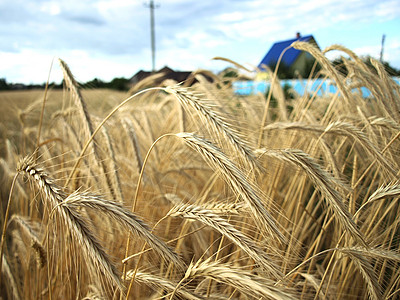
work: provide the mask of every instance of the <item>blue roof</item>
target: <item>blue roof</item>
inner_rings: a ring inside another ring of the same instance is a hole
[[[261,61],[258,66],[259,69],[263,70],[262,65],[275,65],[277,62],[283,50],[291,45],[293,42],[298,41],[307,42],[314,38],[311,34],[306,36],[301,36],[301,37],[275,43],[269,51]],[[295,49],[292,47],[287,50],[283,56],[281,62],[286,65],[290,66],[294,63],[302,51]]]

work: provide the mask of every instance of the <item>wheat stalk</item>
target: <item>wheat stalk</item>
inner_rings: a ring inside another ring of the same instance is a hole
[[[137,136],[132,122],[131,119],[130,119],[126,117],[121,121],[124,128],[127,133],[130,142],[133,150],[134,152],[134,156],[138,172],[139,174],[143,164],[143,159],[142,159],[139,145]]]
[[[8,263],[7,258],[3,255],[0,275],[5,277],[3,278],[7,278],[7,282],[6,286],[5,286],[9,294],[8,295],[10,298],[15,300],[22,299],[20,296],[20,292],[17,284],[13,274],[12,273],[10,266]]]
[[[121,186],[119,173],[116,162],[114,150],[107,128],[104,126],[100,128],[104,138],[104,142],[107,148],[109,157],[110,157],[109,164],[109,168],[111,172],[108,172],[105,162],[103,163],[105,168],[105,176],[109,187],[112,193],[114,199],[122,203],[124,202]]]
[[[59,59],[59,62],[64,75],[64,79],[68,87],[71,91],[76,104],[78,107],[81,115],[81,119],[83,123],[84,133],[86,137],[91,137],[93,142],[86,146],[92,148],[95,159],[94,161],[97,167],[101,169],[105,177],[107,185],[110,191],[114,198],[116,198],[110,177],[107,171],[107,166],[105,165],[105,161],[101,159],[100,152],[96,139],[94,136],[95,132],[93,128],[93,124],[90,115],[87,110],[86,104],[81,94],[77,84],[69,67],[63,60]],[[71,172],[70,176],[74,175]],[[66,181],[69,182],[70,178]]]

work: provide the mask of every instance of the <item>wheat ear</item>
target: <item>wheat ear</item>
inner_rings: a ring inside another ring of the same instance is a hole
[[[277,278],[283,277],[277,266],[273,263],[271,258],[267,256],[263,249],[259,247],[249,238],[230,224],[229,222],[211,211],[198,206],[183,204],[174,207],[166,214],[175,217],[179,216],[188,219],[199,221],[208,226],[212,227],[235,244],[247,254],[266,272]]]
[[[365,71],[368,71],[367,67],[363,61],[351,50],[347,48],[342,45],[338,44],[334,44],[327,47],[323,50],[323,54],[327,54],[326,53],[334,50],[341,51],[345,53],[354,60],[361,69]]]
[[[172,262],[183,271],[185,269],[185,265],[181,258],[168,246],[155,235],[151,233],[151,229],[141,220],[134,214],[120,205],[119,203],[108,201],[97,195],[79,192],[74,192],[68,196],[61,205],[75,209],[82,207],[90,208],[103,213],[127,228],[136,235],[142,238],[156,251],[166,260]]]
[[[330,123],[327,127],[316,125],[312,125],[295,122],[293,123],[276,123],[268,125],[263,129],[268,130],[274,130],[278,129],[293,130],[301,130],[314,132],[322,134],[337,134],[346,136],[350,137],[362,145],[381,165],[381,166],[393,176],[396,176],[396,172],[392,166],[385,158],[382,154],[361,130],[354,126],[348,123],[340,121]]]
[[[267,231],[272,237],[276,238],[282,242],[286,240],[278,228],[274,219],[270,214],[265,207],[260,193],[256,187],[248,181],[242,172],[220,149],[210,142],[202,138],[190,133],[179,133],[175,135],[182,139],[191,147],[201,155],[214,170],[220,172],[228,185],[246,202],[255,218],[257,226],[264,232]]]
[[[337,133],[343,135],[351,137],[358,142],[372,155],[373,155],[380,165],[393,176],[397,179],[397,173],[392,166],[388,161],[382,154],[368,138],[365,133],[360,130],[356,127],[350,124],[343,122],[337,121],[339,122],[334,122],[330,124],[325,128],[325,132]]]
[[[383,186],[375,190],[375,192],[371,194],[366,203],[370,203],[378,200],[390,197],[399,197],[400,195],[400,185],[398,184],[395,184],[391,185]],[[363,207],[365,205],[364,203]]]
[[[27,156],[18,163],[17,172],[26,174],[30,180],[34,183],[42,194],[45,200],[61,219],[77,243],[81,246],[83,253],[87,260],[93,264],[95,270],[99,270],[108,280],[123,291],[124,287],[120,279],[116,268],[107,255],[98,241],[92,233],[88,225],[78,212],[66,206],[59,205],[66,199],[66,193],[60,186],[56,185],[53,181],[35,162],[33,156]]]
[[[81,115],[81,119],[83,123],[84,133],[86,137],[92,137],[93,141],[90,145],[92,148],[95,159],[94,161],[97,167],[101,168],[102,171],[105,177],[106,182],[111,194],[116,198],[113,187],[111,181],[107,172],[107,167],[104,161],[100,157],[100,153],[99,148],[96,142],[96,138],[94,137],[94,133],[93,124],[89,114],[87,110],[86,104],[81,94],[77,84],[69,67],[63,60],[59,59],[59,62],[62,70],[67,87],[71,90],[75,103],[78,108]],[[70,176],[71,178],[72,174],[71,172]]]
[[[209,258],[203,262],[199,261],[190,265],[187,270],[185,277],[186,279],[190,279],[198,277],[203,277],[210,278],[218,282],[226,284],[233,287],[242,293],[259,299],[265,298],[268,299],[283,299],[287,300],[292,299],[298,299],[288,288],[276,286],[274,281],[266,278],[255,275],[247,271],[234,266],[230,264],[225,264],[218,261],[213,261]]]
[[[208,203],[204,203],[203,208],[209,210],[213,213],[218,215],[219,214],[232,214],[237,215],[241,212],[247,211],[246,210],[246,205],[243,203],[224,203],[214,202],[210,202]]]
[[[40,268],[44,267],[47,261],[47,252],[44,248],[36,233],[31,227],[27,221],[23,218],[21,216],[13,215],[10,220],[9,222],[15,222],[21,229],[24,234],[25,235],[30,238],[31,242],[31,246],[32,248],[36,253],[37,261]]]
[[[368,246],[362,234],[357,227],[348,209],[342,200],[344,197],[337,191],[336,187],[342,187],[345,191],[346,187],[342,183],[330,175],[329,173],[322,169],[320,165],[311,157],[303,151],[296,149],[284,149],[280,150],[268,150],[262,151],[265,155],[277,158],[295,165],[303,169],[314,184],[315,188],[319,190],[324,195],[326,200],[333,211],[339,222],[349,233],[354,239],[367,248]]]
[[[296,41],[291,45],[294,49],[305,51],[310,53],[331,76],[335,81],[339,89],[347,103],[347,104],[351,103],[350,95],[348,91],[343,83],[343,79],[338,73],[329,61],[323,54],[322,52],[313,45],[309,43],[305,42]]]
[[[353,248],[340,248],[339,251],[345,255],[350,257],[355,265],[359,270],[367,284],[368,292],[371,299],[376,300],[382,299],[380,290],[380,286],[377,278],[373,268],[371,264],[363,255],[368,251],[362,251],[361,249]]]
[[[389,100],[390,104],[390,111],[394,120],[398,120],[399,118],[399,112],[400,108],[398,103],[398,99],[396,99],[396,96],[399,96],[394,94],[394,88],[397,84],[390,78],[381,62],[378,61],[370,57],[370,61],[373,66],[374,66],[383,82],[382,86],[385,90],[384,97],[385,95],[385,99]]]
[[[91,136],[93,132],[93,127],[91,119],[89,114],[87,110],[86,104],[81,94],[77,84],[70,69],[66,63],[62,59],[58,59],[63,73],[65,82],[67,86],[71,91],[76,105],[79,109],[79,113],[81,114],[81,118],[83,122],[84,131],[86,136]],[[96,147],[95,143],[93,143],[93,147]],[[96,155],[98,153],[95,148]]]
[[[189,106],[195,110],[205,125],[209,126],[219,135],[224,136],[229,144],[241,155],[242,159],[246,164],[254,169],[258,169],[260,166],[248,145],[246,143],[243,138],[241,138],[237,132],[232,129],[233,127],[208,104],[197,95],[189,90],[188,88],[184,88],[178,85],[166,87],[165,90],[175,96],[185,108]]]
[[[87,294],[82,300],[106,300],[107,298],[105,297],[100,289],[93,285],[89,285],[89,290]]]
[[[176,289],[177,283],[156,275],[139,271],[135,274],[135,280],[148,286],[155,290],[162,289],[170,293],[174,292],[177,297],[187,299],[202,300],[207,298],[193,292],[189,290],[184,287],[179,287],[179,289]],[[135,270],[128,270],[126,276],[126,280],[131,280],[135,273]]]

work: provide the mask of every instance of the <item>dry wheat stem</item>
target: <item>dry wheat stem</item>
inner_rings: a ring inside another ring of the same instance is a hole
[[[134,156],[138,172],[139,174],[143,164],[139,146],[138,139],[136,135],[132,121],[128,118],[124,118],[122,121],[122,124],[129,137],[129,140],[131,144],[132,148],[134,152]]]
[[[258,139],[257,148],[261,148],[263,139],[264,132],[263,129],[265,125],[267,118],[270,103],[272,95],[272,86],[277,83],[274,82],[277,78],[277,72],[283,56],[286,52],[288,50],[292,47],[290,45],[283,50],[278,59],[277,64],[275,68],[271,82],[271,87],[268,94],[265,106],[264,107],[264,111],[262,119],[260,126],[259,138]]]
[[[102,121],[93,132],[91,136],[89,137],[81,151],[81,152],[73,167],[67,180],[64,186],[68,186],[69,183],[72,178],[73,175],[77,168],[85,153],[91,142],[94,138],[97,133],[101,128],[120,108],[133,99],[142,94],[151,91],[159,90],[163,90],[164,89],[157,87],[153,87],[155,88],[150,88],[140,91],[124,100],[124,101],[114,108]]]
[[[22,299],[20,296],[20,292],[18,288],[18,286],[15,279],[7,260],[6,257],[2,258],[3,264],[1,265],[0,272],[0,277],[4,277],[7,278],[7,283],[6,288],[11,290],[10,293],[10,299],[19,300],[17,299]]]
[[[8,222],[10,210],[11,203],[12,197],[13,192],[15,183],[18,177],[19,173],[16,173],[14,177],[11,186],[5,214],[4,219],[4,221],[2,233],[0,245],[0,270],[2,270],[2,263],[4,252],[5,239]],[[0,287],[2,283],[1,277],[0,275]]]

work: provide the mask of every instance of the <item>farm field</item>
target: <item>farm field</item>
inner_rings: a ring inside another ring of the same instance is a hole
[[[386,73],[378,61],[371,62],[375,69],[368,68],[349,49],[339,48],[350,58],[344,62],[348,72],[347,77],[336,71],[322,53],[306,44],[297,41],[294,46],[313,54],[323,68],[313,76],[336,82],[337,92],[321,96],[316,93],[287,97],[277,78],[267,94],[237,95],[232,88],[234,79],[214,75],[214,82],[207,81],[200,70],[196,75],[197,83],[189,87],[169,80],[159,87],[141,83],[127,93],[107,90],[81,90],[67,64],[60,60],[60,67],[64,73],[65,90],[49,90],[46,99],[42,90],[0,93],[1,117],[0,129],[1,223],[2,233],[0,295],[3,299],[394,299],[400,298],[400,229],[399,184],[400,88]],[[361,87],[370,90],[371,96],[363,97]]]

